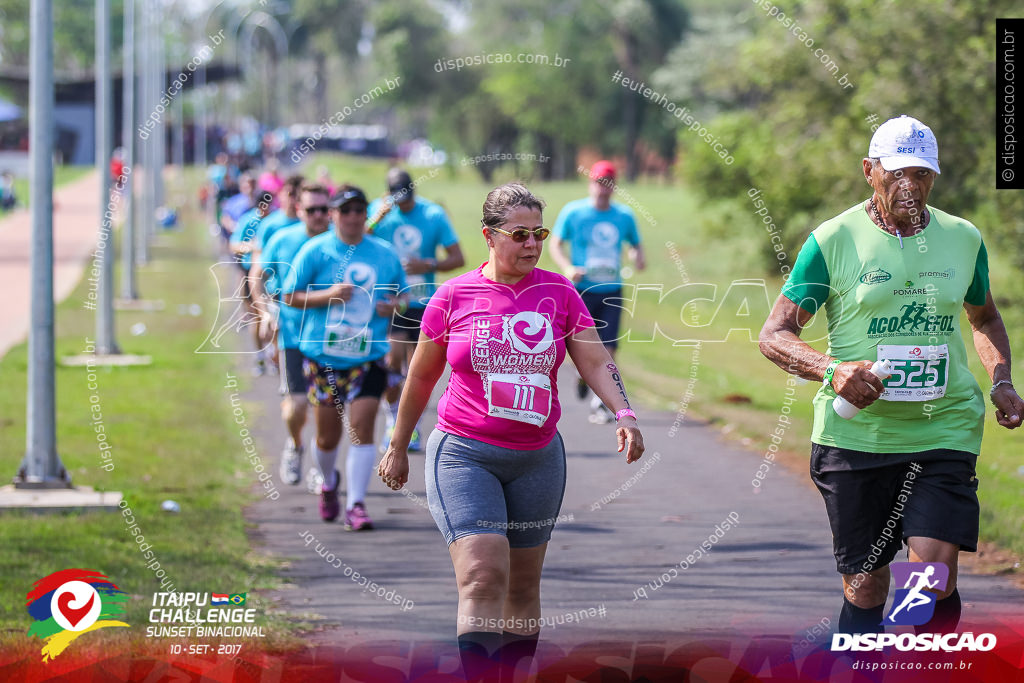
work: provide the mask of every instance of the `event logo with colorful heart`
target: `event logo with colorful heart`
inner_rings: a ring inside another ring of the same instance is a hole
[[[27,611],[35,619],[27,633],[45,640],[41,653],[45,662],[61,654],[76,638],[85,633],[108,627],[129,627],[127,623],[114,619],[123,613],[128,596],[100,572],[81,568],[73,568],[55,572],[35,582],[33,589],[27,595]]]

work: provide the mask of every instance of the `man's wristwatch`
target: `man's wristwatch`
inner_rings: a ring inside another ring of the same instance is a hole
[[[843,362],[838,359],[834,359],[828,365],[824,373],[822,381],[823,385],[827,386],[831,386],[831,382],[836,368]]]
[[[991,398],[995,392],[998,387],[1005,384],[1010,386],[1012,389],[1013,385],[1011,380],[1007,379],[1003,379],[993,384],[991,388],[989,393]]]

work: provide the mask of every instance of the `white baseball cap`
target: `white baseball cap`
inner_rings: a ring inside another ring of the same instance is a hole
[[[931,129],[915,118],[905,115],[891,119],[880,125],[873,134],[869,146],[868,157],[880,159],[883,168],[888,171],[917,166],[928,168],[940,174],[937,141]]]

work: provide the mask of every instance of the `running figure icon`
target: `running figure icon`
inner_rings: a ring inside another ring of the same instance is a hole
[[[934,596],[925,595],[922,590],[934,588],[940,583],[939,579],[930,582],[929,578],[935,574],[935,567],[929,564],[923,571],[910,573],[904,588],[909,588],[909,592],[899,606],[892,610],[888,617],[891,622],[896,623],[895,616],[906,607],[908,612],[914,608],[932,602]],[[914,586],[909,586],[918,577]]]

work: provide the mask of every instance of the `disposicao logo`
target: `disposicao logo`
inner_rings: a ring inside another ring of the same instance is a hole
[[[80,568],[73,568],[55,572],[35,582],[33,589],[27,595],[27,612],[35,619],[27,633],[45,640],[41,652],[44,662],[51,660],[63,652],[76,638],[85,633],[108,627],[129,627],[127,623],[115,619],[124,612],[127,596],[101,572]]]
[[[896,562],[891,565],[891,572],[896,584],[895,598],[891,609],[885,620],[885,624],[900,625],[922,625],[928,622],[933,615],[935,606],[935,594],[927,591],[934,590],[945,590],[948,579],[948,568],[943,563],[907,562]]]
[[[908,562],[896,562],[891,564],[891,574],[897,587],[892,605],[883,622],[882,626],[925,626],[934,614],[936,596],[930,590],[944,590],[947,585],[949,569],[942,563]],[[901,651],[942,651],[946,652],[975,651],[990,651],[997,645],[996,636],[990,632],[976,635],[972,632],[956,633],[882,633],[858,634],[834,633],[831,645],[831,651],[882,651],[889,646]]]

